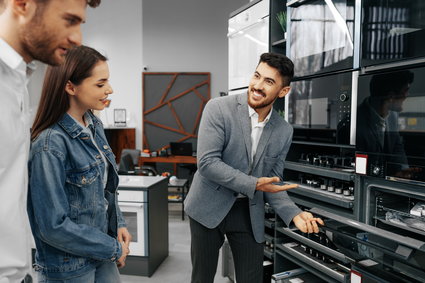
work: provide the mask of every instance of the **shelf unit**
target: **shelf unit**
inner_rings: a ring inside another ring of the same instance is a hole
[[[282,0],[270,0],[270,33],[269,40],[270,52],[278,53],[282,54],[286,54],[286,28],[284,31],[277,18],[278,14],[285,13],[286,16],[287,9],[286,6],[286,1]],[[287,26],[287,22],[285,22],[285,27]]]
[[[404,227],[385,218],[385,213],[394,211],[400,216],[422,221],[424,217],[412,217],[408,212],[396,208],[397,202],[401,202],[403,195],[410,198],[405,202],[410,204],[425,200],[422,184],[396,182],[354,174],[354,169],[343,166],[339,169],[306,163],[305,158],[301,158],[301,153],[310,153],[322,156],[327,155],[334,155],[344,157],[353,157],[357,147],[351,145],[320,142],[326,139],[314,139],[310,137],[306,142],[294,134],[292,145],[289,151],[285,165],[284,180],[288,183],[295,183],[300,186],[296,189],[288,191],[288,194],[297,205],[305,209],[318,208],[341,217],[348,222],[352,220],[386,229],[395,233],[406,236],[406,240],[411,239],[425,239],[423,231],[408,227]],[[344,265],[320,263],[313,257],[303,251],[301,246],[304,239],[292,233],[286,228],[277,215],[271,216],[266,213],[266,242],[273,243],[274,251],[273,257],[275,273],[290,270],[301,266],[326,282],[350,282],[348,263]],[[269,51],[287,55],[293,38],[290,29],[286,35],[276,18],[276,14],[282,11],[287,12],[287,24],[289,28],[289,12],[294,8],[310,1],[308,0],[270,0],[270,24]],[[328,185],[330,180],[341,188],[352,187],[354,192],[347,196],[335,193],[330,190],[320,188],[320,184]],[[354,25],[358,36],[362,31],[362,20],[360,14],[362,6],[362,1],[356,1]],[[401,66],[387,64],[387,66],[373,66],[361,67],[361,72],[374,72]],[[395,204],[384,206],[376,202],[383,193],[394,199]],[[280,115],[284,116],[285,99],[277,99],[273,106]],[[343,251],[340,255],[328,250],[320,251],[331,256],[344,262],[344,253],[351,256],[351,252]],[[406,131],[400,131],[406,138],[405,145],[409,144],[410,133]],[[359,56],[361,46],[354,44],[355,52],[354,57]],[[307,246],[312,246],[318,251],[321,247],[309,242]],[[314,178],[320,182],[313,184],[305,182]],[[361,63],[355,62],[350,68],[357,69]],[[270,238],[270,230],[274,226],[274,238]],[[271,257],[269,250],[265,250],[265,257]],[[413,138],[422,136],[415,132]],[[316,74],[311,76],[315,78],[323,74]],[[423,60],[413,64],[422,64]],[[359,37],[353,41],[360,42]],[[333,71],[333,75],[341,71]],[[336,142],[344,143],[344,141],[338,140]],[[396,266],[394,270],[399,271]],[[266,207],[266,211],[271,208]]]
[[[286,55],[286,49],[287,44],[286,33],[282,28],[277,18],[277,13],[287,13],[286,0],[270,0],[270,22],[269,31],[270,29],[269,38],[269,51],[275,53],[282,54]],[[273,107],[283,118],[284,116],[285,102],[285,98],[278,98],[273,105]]]
[[[184,202],[188,189],[188,180],[186,179],[178,179],[168,183],[168,202],[171,203],[180,203],[181,205],[181,214],[182,220],[185,220],[184,206]]]

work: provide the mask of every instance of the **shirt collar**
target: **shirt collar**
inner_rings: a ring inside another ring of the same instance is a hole
[[[21,55],[15,50],[5,41],[1,38],[0,39],[0,60],[1,60],[8,66],[12,69],[20,72],[24,72],[24,73],[27,77],[31,75],[36,68],[36,66],[34,62],[30,62],[29,64],[26,64]]]
[[[258,114],[253,108],[248,105],[248,107],[249,117],[251,118],[256,115],[258,121]],[[273,109],[273,107],[272,107],[269,112],[268,114],[262,123],[267,123],[269,120],[271,116]]]

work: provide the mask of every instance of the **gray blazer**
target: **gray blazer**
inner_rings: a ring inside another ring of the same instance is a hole
[[[185,211],[190,217],[209,228],[216,228],[229,212],[239,193],[248,196],[250,204],[250,215],[254,236],[257,242],[264,242],[264,203],[268,202],[288,226],[291,221],[301,210],[291,201],[286,192],[270,193],[255,190],[258,177],[278,176],[283,180],[284,161],[290,146],[293,130],[291,126],[274,111],[263,130],[253,162],[251,164],[251,123],[248,111],[247,94],[223,97],[210,100],[205,107],[199,129],[197,155],[198,168],[185,201]]]

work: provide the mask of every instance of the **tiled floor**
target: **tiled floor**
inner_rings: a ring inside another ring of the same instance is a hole
[[[178,283],[189,283],[190,281],[191,268],[190,253],[190,237],[189,222],[187,217],[182,222],[180,206],[177,207],[170,203],[169,224],[169,256],[160,266],[150,278],[145,277],[122,275],[122,283],[142,283],[146,282],[153,283],[165,283],[169,282]],[[214,283],[231,283],[230,279],[221,277],[221,258],[218,265],[217,272]]]

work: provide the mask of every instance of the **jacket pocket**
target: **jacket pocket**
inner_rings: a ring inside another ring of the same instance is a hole
[[[94,182],[99,175],[99,170],[95,167],[93,167],[89,169],[81,172],[71,172],[67,174],[67,177],[66,182],[70,184],[74,185],[78,187],[82,187],[90,185]]]

